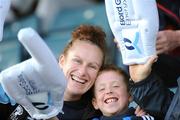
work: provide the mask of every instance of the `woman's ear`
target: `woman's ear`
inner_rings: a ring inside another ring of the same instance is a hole
[[[99,108],[97,104],[96,98],[93,98],[92,100],[92,104],[97,111]]]
[[[59,66],[62,68],[63,65],[65,60],[65,56],[64,55],[60,55],[59,60]]]

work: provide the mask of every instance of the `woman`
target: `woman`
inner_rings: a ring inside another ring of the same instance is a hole
[[[82,119],[88,104],[87,99],[89,99],[83,95],[87,93],[87,92],[92,86],[93,85],[99,71],[104,62],[105,54],[105,33],[98,27],[83,25],[80,26],[80,27],[75,30],[72,34],[72,39],[65,49],[62,55],[60,55],[59,60],[59,64],[63,71],[68,81],[67,87],[65,91],[64,100],[64,106],[63,108],[64,114],[59,114],[58,117],[60,119]]]

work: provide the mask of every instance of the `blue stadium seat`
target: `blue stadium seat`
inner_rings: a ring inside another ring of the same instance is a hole
[[[114,57],[114,52],[115,46],[112,40],[113,38],[113,36],[110,28],[109,25],[106,15],[105,7],[104,3],[101,3],[101,4],[85,6],[83,6],[79,8],[64,9],[60,11],[58,15],[52,24],[51,28],[50,26],[50,31],[71,31],[76,27],[77,27],[82,24],[87,24],[96,25],[102,27],[105,32],[106,32],[107,38],[108,49],[111,49],[107,51],[110,56],[107,57],[107,61],[113,61]]]
[[[20,42],[19,44],[18,40],[12,40],[8,41],[2,41],[0,44],[0,70],[2,70],[11,66],[18,63],[19,61],[19,50]]]
[[[12,40],[16,38],[17,38],[17,34],[20,29],[26,27],[31,27],[37,30],[38,28],[38,20],[36,16],[34,15],[30,15],[32,16],[29,16],[25,18],[18,20],[10,24],[6,25],[5,24],[3,38],[5,40]]]
[[[70,38],[71,34],[71,31],[64,31],[60,32],[55,32],[50,34],[46,37],[45,38],[44,37],[45,41],[54,54],[56,58],[58,58],[60,54],[60,52],[61,54],[63,50],[67,43]]]
[[[91,24],[101,26],[107,33],[111,32],[109,26],[106,15],[104,3],[101,3],[101,4],[85,6],[83,6],[79,8],[65,9],[61,10],[53,23],[51,27],[51,30],[58,30],[58,29],[62,30],[73,29],[75,27],[79,26],[81,24]]]

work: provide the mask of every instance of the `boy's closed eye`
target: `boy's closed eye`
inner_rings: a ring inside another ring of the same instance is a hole
[[[98,90],[99,92],[105,90],[105,88],[104,87],[100,87]]]
[[[121,87],[121,85],[120,84],[115,82],[115,83],[112,84],[112,87]]]
[[[118,85],[113,85],[113,87],[117,88],[121,86]]]

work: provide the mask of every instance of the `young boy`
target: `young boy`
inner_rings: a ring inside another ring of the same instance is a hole
[[[144,120],[148,119],[151,120],[155,119],[153,117],[148,115],[136,116],[135,113],[135,109],[133,108],[129,108],[129,103],[131,100],[131,96],[129,92],[129,82],[128,77],[124,71],[117,67],[113,65],[107,65],[100,71],[97,78],[95,82],[94,89],[93,88],[94,95],[92,101],[92,103],[95,109],[99,109],[102,113],[104,115],[99,118],[101,120],[110,120],[114,119],[123,120]]]

